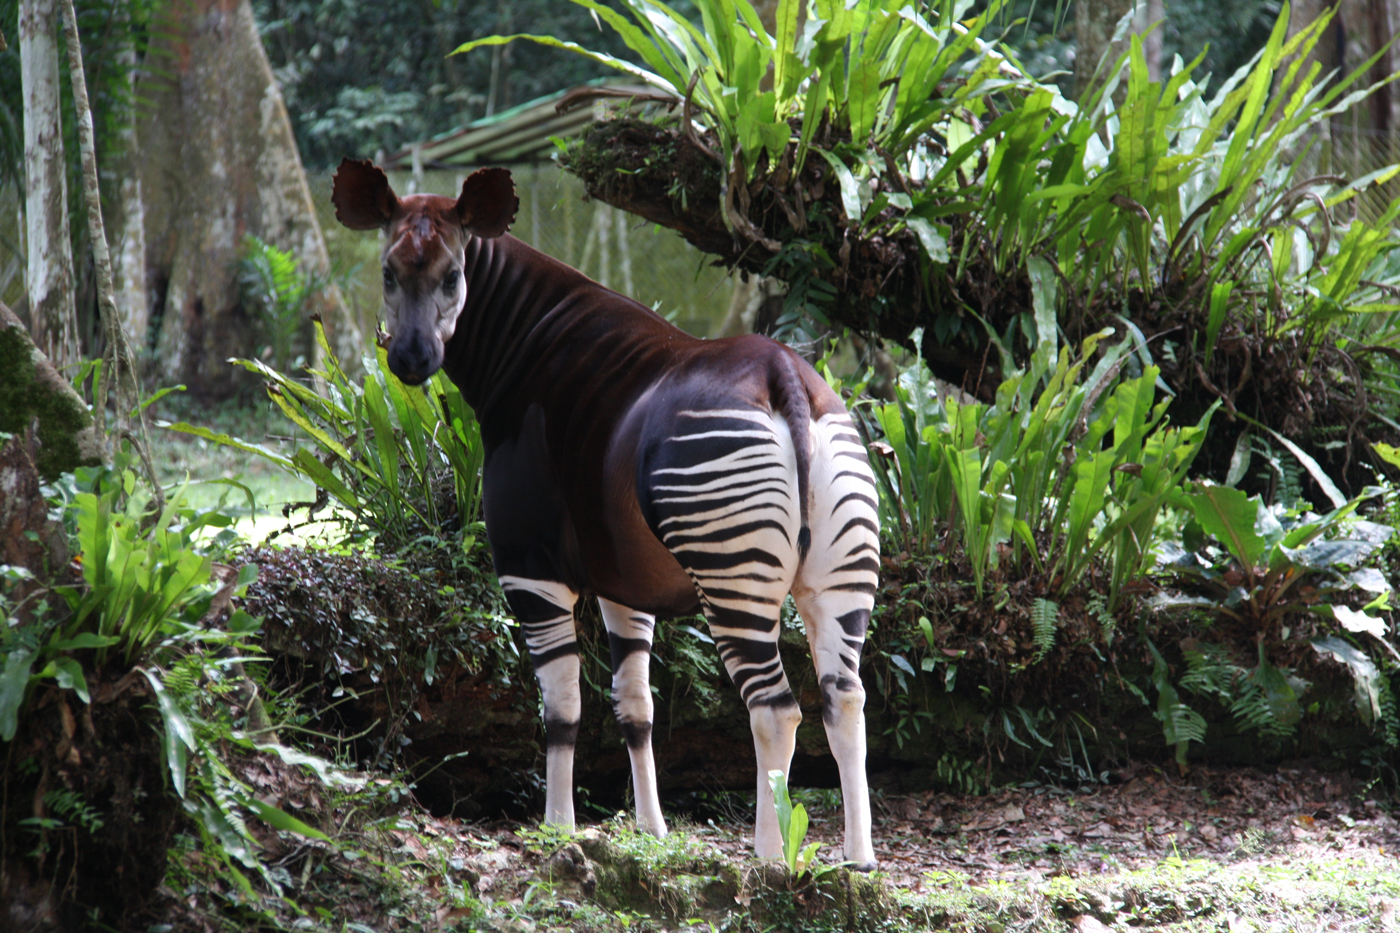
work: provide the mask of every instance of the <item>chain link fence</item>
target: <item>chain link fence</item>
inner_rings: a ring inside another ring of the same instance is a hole
[[[1361,109],[1357,108],[1339,117],[1311,136],[1300,156],[1301,162],[1295,177],[1298,181],[1321,175],[1336,175],[1353,182],[1400,162],[1400,134],[1363,125],[1358,121]],[[1357,218],[1373,225],[1377,223],[1391,202],[1400,195],[1400,177],[1368,188],[1344,204],[1334,216],[1337,221],[1345,223]]]

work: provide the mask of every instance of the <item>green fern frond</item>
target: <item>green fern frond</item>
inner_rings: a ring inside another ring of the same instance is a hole
[[[1221,645],[1203,644],[1183,651],[1188,669],[1179,682],[1181,687],[1199,695],[1213,695],[1229,703],[1237,694],[1239,684],[1248,673],[1230,660],[1227,652]]]
[[[1231,702],[1230,709],[1241,729],[1256,731],[1262,735],[1283,737],[1293,732],[1292,726],[1280,721],[1263,690],[1253,685],[1249,685]]]
[[[1059,604],[1052,600],[1037,597],[1032,606],[1031,619],[1034,635],[1034,641],[1037,651],[1032,663],[1039,663],[1054,645],[1058,624]]]
[[[1207,724],[1202,714],[1181,702],[1170,707],[1164,727],[1169,743],[1178,745],[1189,742],[1204,742],[1207,730]]]

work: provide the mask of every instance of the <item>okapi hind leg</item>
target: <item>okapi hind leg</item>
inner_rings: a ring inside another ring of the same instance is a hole
[[[824,727],[840,773],[845,821],[845,858],[862,871],[876,868],[871,832],[871,820],[866,769],[865,692],[859,675],[859,662],[878,584],[879,548],[876,490],[863,445],[844,413],[824,416],[813,431],[825,456],[814,457],[812,476],[813,512],[812,547],[795,580],[793,596],[805,627],[821,691]]]
[[[653,704],[649,681],[649,668],[655,618],[599,597],[599,604],[608,634],[613,673],[612,692],[615,713],[627,744],[631,766],[638,830],[663,838],[668,831],[660,806],[652,744]]]
[[[786,422],[780,417],[759,409],[731,408],[708,410],[683,410],[650,464],[648,493],[658,535],[692,579],[722,661],[748,707],[757,761],[755,847],[759,858],[781,858],[782,843],[767,774],[771,769],[789,773],[801,714],[778,656],[779,610],[796,573],[801,535],[795,448]]]
[[[574,615],[577,594],[563,583],[500,574],[499,579],[509,606],[524,630],[530,658],[541,689],[546,743],[546,792],[545,823],[571,830],[575,827],[573,796],[573,760],[581,714],[580,669]]]
[[[780,770],[786,775],[790,773],[796,734],[802,715],[783,669],[777,646],[780,625],[777,609],[774,605],[771,626],[765,629],[757,627],[758,619],[746,612],[737,615],[706,605],[706,613],[710,630],[729,675],[739,689],[749,711],[757,768],[754,844],[759,858],[782,858],[783,843],[768,777],[769,771]]]

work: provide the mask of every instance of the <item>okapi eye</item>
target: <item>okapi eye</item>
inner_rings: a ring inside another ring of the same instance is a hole
[[[392,272],[388,266],[383,267],[383,283],[385,288],[391,288],[395,286],[395,278]]]
[[[459,275],[457,270],[451,268],[446,275],[442,284],[442,291],[446,294],[450,295],[455,293]]]

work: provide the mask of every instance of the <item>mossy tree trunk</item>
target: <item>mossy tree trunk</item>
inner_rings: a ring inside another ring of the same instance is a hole
[[[246,234],[252,234],[298,257],[305,267],[325,272],[329,261],[288,116],[246,0],[172,0],[167,28],[153,41],[138,96],[148,103],[136,130],[145,158],[139,169],[144,198],[147,270],[152,296],[151,323],[161,379],[183,382],[200,395],[224,396],[236,389],[235,371],[224,362],[229,356],[253,356],[259,348],[255,323],[240,299],[236,268]],[[342,359],[358,359],[362,341],[337,292],[319,295],[317,308]]]

